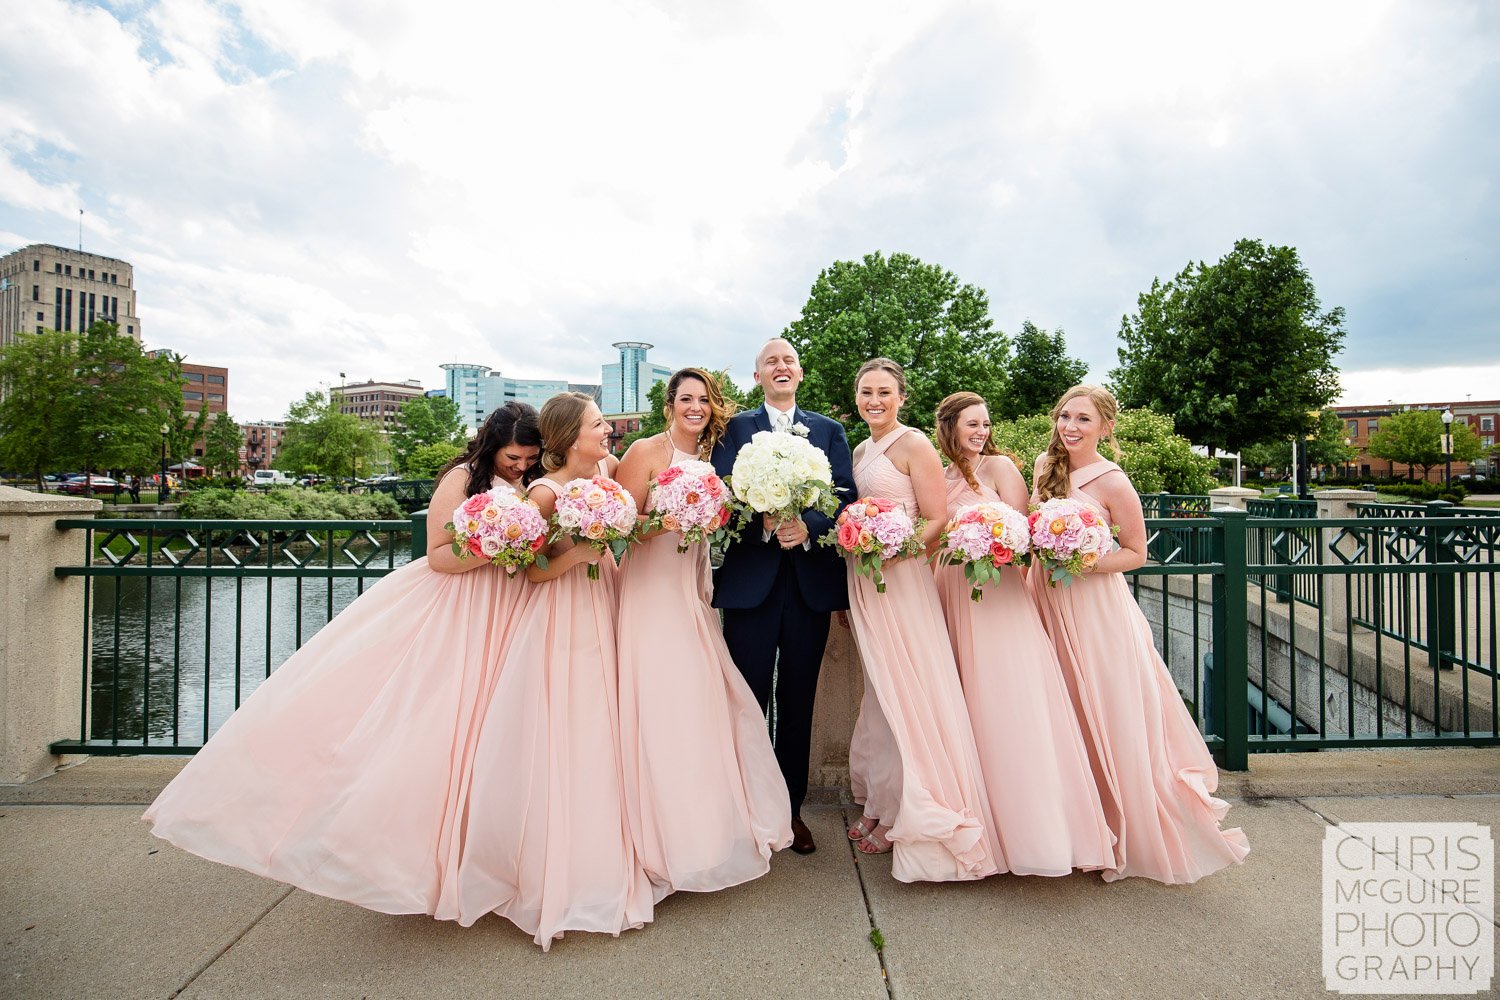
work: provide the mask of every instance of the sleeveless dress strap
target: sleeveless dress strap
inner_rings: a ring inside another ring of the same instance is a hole
[[[921,433],[915,428],[900,425],[890,432],[879,442],[869,441],[861,457],[856,473],[865,469],[876,459],[884,455],[895,442],[904,437],[907,432]]]
[[[563,485],[547,477],[542,477],[533,481],[527,489],[528,495],[536,486],[545,484],[553,491],[555,495],[561,495]]]
[[[1100,460],[1070,474],[1070,484],[1072,489],[1081,489],[1110,472],[1115,471],[1122,471],[1119,465],[1112,461],[1106,460]]]

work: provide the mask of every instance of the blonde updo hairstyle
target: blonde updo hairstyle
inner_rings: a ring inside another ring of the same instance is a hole
[[[576,392],[565,392],[552,397],[545,402],[539,414],[538,424],[542,439],[542,467],[549,473],[564,467],[567,461],[567,453],[576,441],[580,432],[583,416],[588,406],[594,402],[591,396]]]
[[[1069,389],[1062,395],[1049,414],[1053,424],[1049,441],[1036,483],[1036,494],[1041,501],[1067,496],[1071,490],[1069,462],[1067,452],[1056,425],[1059,414],[1069,401],[1078,397],[1087,397],[1097,410],[1102,422],[1106,425],[1102,432],[1101,443],[1109,446],[1116,462],[1123,454],[1113,436],[1113,424],[1118,412],[1118,403],[1109,391],[1099,386],[1080,384]]]
[[[689,379],[699,380],[705,387],[709,402],[709,418],[699,437],[698,445],[699,457],[705,461],[727,429],[729,419],[735,412],[735,405],[725,398],[718,379],[714,374],[699,368],[690,367],[678,370],[670,378],[666,386],[663,414],[669,429],[673,421],[674,402],[683,382]]]
[[[898,418],[905,405],[905,401],[908,395],[907,383],[904,370],[900,364],[888,358],[882,357],[876,357],[865,362],[857,371],[854,388],[856,397],[859,386],[863,378],[871,372],[882,371],[892,376],[897,384],[897,390],[903,401],[901,407],[898,411]]]
[[[974,405],[988,406],[983,397],[976,393],[968,391],[960,391],[945,397],[939,404],[935,414],[937,426],[937,439],[940,450],[952,465],[957,467],[971,488],[978,490],[979,485],[959,440],[958,420],[963,411]],[[1007,454],[996,447],[992,437],[987,439],[980,452],[981,456]]]

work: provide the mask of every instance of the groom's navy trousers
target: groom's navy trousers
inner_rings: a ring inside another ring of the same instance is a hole
[[[849,608],[845,562],[834,549],[817,545],[817,539],[832,529],[833,519],[815,511],[803,511],[811,545],[784,550],[774,536],[764,541],[760,518],[749,523],[739,540],[731,544],[715,577],[713,606],[723,610],[725,644],[764,711],[775,703],[775,751],[790,794],[792,814],[797,816],[807,791],[814,698],[832,612]],[[841,506],[855,496],[850,452],[843,426],[828,417],[798,409],[793,422],[807,427],[809,441],[828,455]],[[765,406],[735,415],[711,456],[718,475],[729,476],[740,448],[757,432],[772,429]]]

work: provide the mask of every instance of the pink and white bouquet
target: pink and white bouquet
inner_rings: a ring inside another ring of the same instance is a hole
[[[799,518],[803,510],[811,508],[831,517],[838,508],[829,460],[826,455],[806,438],[793,433],[762,431],[753,435],[751,441],[738,452],[728,484],[742,506],[738,523],[742,528],[755,513],[769,514],[776,522],[789,522]]]
[[[510,488],[504,486],[470,496],[454,511],[452,520],[444,527],[453,534],[452,552],[460,558],[476,557],[505,568],[511,574],[535,562],[545,570],[548,561],[541,551],[546,542],[549,530],[547,520],[532,501],[519,496]]]
[[[833,528],[821,539],[819,543],[836,547],[853,558],[856,572],[869,577],[875,584],[877,592],[885,593],[885,586],[882,571],[883,559],[914,555],[921,551],[921,531],[926,522],[920,517],[914,522],[901,505],[883,497],[865,497],[849,503],[839,515]]]
[[[1069,498],[1054,498],[1043,503],[1028,515],[1033,559],[1048,571],[1047,583],[1051,586],[1067,586],[1097,563],[1102,556],[1114,550],[1117,528],[1112,528],[1096,508]]]
[[[554,519],[557,529],[554,537],[571,537],[581,544],[587,544],[602,552],[609,549],[618,561],[633,541],[637,528],[637,507],[631,494],[614,479],[601,475],[571,480],[563,485],[555,506]],[[599,580],[598,564],[590,563],[588,569],[588,579]]]
[[[946,526],[940,540],[942,547],[935,560],[940,564],[962,566],[965,577],[971,585],[971,600],[981,601],[983,585],[998,582],[1003,568],[1012,565],[1026,565],[1031,547],[1031,531],[1027,516],[1005,502],[989,501],[966,506],[957,510]]]
[[[698,542],[721,544],[728,541],[731,515],[729,492],[711,464],[701,461],[686,461],[663,470],[654,480],[649,527],[680,533],[683,539],[677,550],[685,553],[691,544]]]

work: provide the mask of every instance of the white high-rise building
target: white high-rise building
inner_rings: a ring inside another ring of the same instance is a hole
[[[538,409],[552,396],[569,391],[580,391],[598,398],[598,386],[557,380],[512,378],[486,365],[467,363],[450,363],[439,366],[446,372],[446,395],[454,401],[466,426],[472,431],[477,429],[491,412],[510,401],[524,402]]]
[[[641,342],[618,342],[612,345],[620,351],[619,362],[602,366],[601,373],[600,408],[605,415],[640,412],[647,403],[647,398],[652,385],[669,380],[673,369],[646,360],[646,354],[654,345]]]
[[[137,313],[132,264],[117,259],[51,245],[30,245],[0,257],[0,346],[12,342],[17,332],[37,333],[45,329],[82,333],[98,320],[116,322],[120,333],[141,343],[141,325]]]

